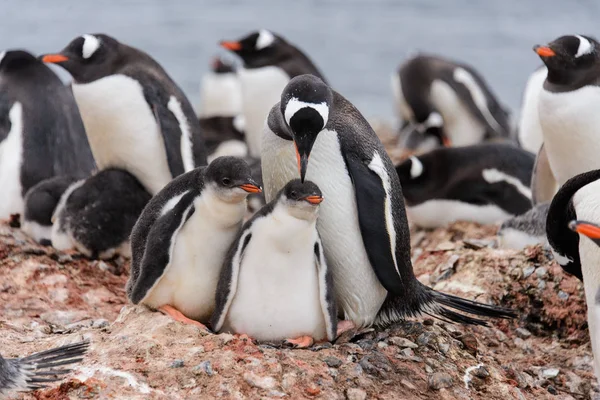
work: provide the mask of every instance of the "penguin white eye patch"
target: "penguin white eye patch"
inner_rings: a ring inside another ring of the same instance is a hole
[[[593,50],[593,46],[591,42],[585,38],[579,35],[575,35],[579,40],[580,41],[578,49],[576,55],[575,53],[575,58],[581,57],[581,56],[592,53],[594,49]]]
[[[85,34],[81,36],[84,40],[82,47],[82,57],[86,59],[90,58],[97,50],[100,46],[100,41],[96,36]]]
[[[292,117],[302,108],[311,108],[319,113],[319,114],[323,120],[323,126],[327,125],[329,111],[329,107],[327,106],[326,102],[318,103],[309,103],[301,101],[296,98],[291,98],[288,102],[286,106],[284,116],[287,123],[289,125]]]

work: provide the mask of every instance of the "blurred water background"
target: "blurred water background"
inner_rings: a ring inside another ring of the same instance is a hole
[[[136,1],[114,0],[79,1],[67,0],[0,0],[0,49],[24,48],[37,54],[61,50],[72,38],[84,33],[107,33],[128,44],[146,51],[158,61],[184,90],[196,106],[199,95],[199,83],[211,57],[221,51],[217,44],[221,39],[236,39],[255,29],[267,28],[282,35],[305,51],[319,67],[333,86],[350,100],[368,117],[392,119],[393,115],[390,75],[404,58],[417,51],[436,53],[472,64],[483,74],[503,102],[517,114],[524,85],[530,72],[541,63],[532,50],[534,44],[547,42],[562,34],[577,33],[596,35],[599,28],[600,0],[362,0],[169,0],[152,0]]]

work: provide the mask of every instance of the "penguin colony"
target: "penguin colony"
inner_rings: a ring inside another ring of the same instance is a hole
[[[392,76],[392,91],[401,125],[397,133],[403,160],[395,166],[361,111],[329,85],[311,59],[279,34],[262,29],[219,45],[240,59],[240,67],[218,56],[202,81],[200,106],[197,114],[178,85],[150,55],[103,33],[78,36],[59,52],[35,56],[19,49],[0,53],[0,180],[6,193],[0,205],[0,218],[21,215],[22,229],[36,241],[63,250],[75,250],[90,258],[131,257],[131,274],[125,291],[133,304],[142,304],[200,329],[248,335],[258,340],[309,348],[314,342],[333,341],[347,329],[385,326],[403,319],[428,314],[443,320],[485,326],[487,318],[515,318],[512,310],[437,292],[417,281],[411,262],[408,221],[427,229],[460,220],[499,225],[499,241],[509,248],[545,242],[565,271],[584,281],[596,371],[600,375],[600,275],[597,271],[600,260],[600,165],[593,121],[600,101],[600,44],[590,36],[569,35],[533,49],[545,64],[532,74],[525,89],[518,128],[511,129],[510,115],[482,76],[470,65],[423,53],[404,62]],[[52,367],[79,362],[89,344],[74,344],[15,360],[0,359],[0,392],[37,389],[69,371]],[[43,63],[58,64],[73,76],[73,85],[64,85]],[[248,199],[264,194],[265,203],[249,207]]]

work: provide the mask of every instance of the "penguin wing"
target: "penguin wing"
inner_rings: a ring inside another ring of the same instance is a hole
[[[532,197],[533,206],[544,202],[550,201],[558,189],[558,183],[552,172],[544,144],[542,144],[536,158],[531,181]]]
[[[173,205],[167,203],[151,226],[146,237],[135,239],[132,233],[132,252],[135,250],[137,261],[135,269],[132,261],[132,270],[130,280],[128,284],[128,294],[132,302],[136,304],[143,300],[152,287],[156,284],[169,267],[173,254],[177,234],[195,211],[193,202],[198,193],[190,189],[182,195],[177,203]],[[143,253],[139,255],[140,241],[145,239],[143,246]]]
[[[174,114],[163,104],[157,102],[151,104],[152,110],[163,139],[164,144],[170,171],[173,177],[175,177],[187,171],[184,165],[183,157],[181,149],[182,131]]]
[[[332,341],[335,339],[337,332],[337,310],[333,285],[333,279],[326,262],[324,255],[322,244],[320,239],[317,239],[314,245],[315,260],[317,268],[319,280],[319,290],[320,302],[325,322],[328,341]]]
[[[0,143],[5,139],[6,139],[9,133],[11,128],[11,124],[9,115],[12,104],[7,92],[3,91],[0,91]]]

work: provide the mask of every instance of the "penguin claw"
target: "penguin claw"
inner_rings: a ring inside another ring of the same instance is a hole
[[[286,339],[283,344],[290,345],[295,348],[307,348],[313,345],[314,344],[314,340],[312,337],[308,336],[300,336],[300,337],[293,339]]]
[[[162,313],[169,316],[176,321],[186,324],[193,325],[199,328],[204,330],[209,331],[207,327],[203,324],[198,321],[188,318],[180,312],[180,311],[169,305],[163,305],[157,309]]]

